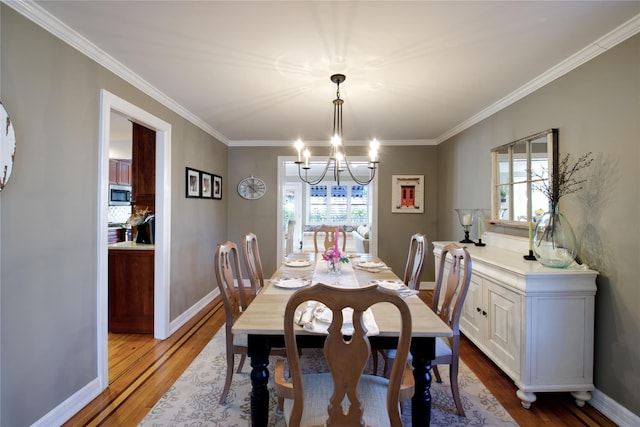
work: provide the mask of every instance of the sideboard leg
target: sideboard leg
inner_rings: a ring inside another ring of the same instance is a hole
[[[517,396],[521,401],[523,408],[528,409],[531,407],[531,403],[532,403],[536,400],[536,396],[535,393],[529,392],[525,392],[521,390],[517,390],[516,393]]]
[[[591,398],[591,393],[588,391],[577,391],[571,393],[575,400],[576,405],[579,407],[583,407],[586,401],[590,400]]]

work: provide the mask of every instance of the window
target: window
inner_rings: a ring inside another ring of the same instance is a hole
[[[557,151],[558,129],[551,129],[511,143],[492,150],[493,173],[494,177],[492,189],[492,219],[497,221],[514,222],[525,222],[536,221],[539,216],[549,209],[548,200],[545,195],[535,189],[535,183],[547,181],[557,166]]]
[[[344,185],[335,185],[335,183],[328,183],[324,185],[309,186],[308,209],[308,224],[365,224],[370,223],[370,204],[368,192],[368,187],[354,184]]]

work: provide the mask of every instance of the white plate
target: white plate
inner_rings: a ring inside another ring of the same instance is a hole
[[[365,268],[378,268],[385,267],[385,263],[383,262],[376,262],[368,261],[365,261],[358,263],[358,266]]]
[[[281,278],[273,281],[274,286],[281,288],[291,289],[295,289],[307,286],[311,284],[311,280],[307,279],[299,278]]]
[[[306,267],[311,265],[311,262],[307,260],[292,260],[290,261],[286,261],[285,264],[286,266],[293,267]]]
[[[395,291],[406,289],[408,289],[404,283],[400,281],[388,280],[376,280],[371,283],[375,283],[381,287],[384,288]]]
[[[322,306],[319,306],[314,309],[313,315],[316,319],[325,323],[331,323],[332,319],[332,311],[326,307]],[[348,324],[352,323],[353,319],[353,309],[349,308],[345,308],[343,311],[343,323]]]

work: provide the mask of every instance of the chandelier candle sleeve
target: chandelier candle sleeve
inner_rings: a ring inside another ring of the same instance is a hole
[[[533,247],[533,222],[531,221],[529,221],[529,250],[532,251]]]

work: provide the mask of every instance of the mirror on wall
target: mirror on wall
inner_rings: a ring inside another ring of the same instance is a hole
[[[557,169],[558,155],[558,129],[550,129],[509,143],[492,149],[492,221],[497,223],[510,224],[527,223],[536,219],[549,209],[547,197],[535,188],[535,183],[549,180]]]
[[[7,184],[11,174],[13,165],[16,147],[16,140],[13,125],[9,116],[3,104],[0,101],[0,122],[2,128],[0,132],[0,191],[2,191]]]

